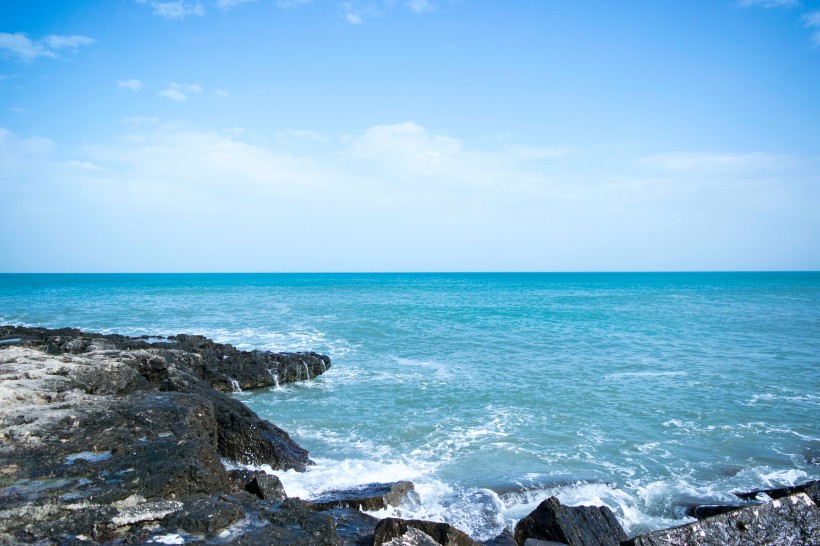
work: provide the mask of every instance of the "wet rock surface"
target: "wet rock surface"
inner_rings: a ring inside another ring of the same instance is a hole
[[[716,546],[720,545],[753,546],[765,544],[808,546],[820,544],[820,509],[804,492],[796,495],[777,499],[766,503],[748,506],[728,513],[711,517],[686,525],[638,536],[626,542],[626,546]]]
[[[571,507],[562,505],[556,497],[550,497],[539,505],[534,511],[524,518],[515,526],[514,537],[516,542],[522,545],[529,539],[562,543],[577,546],[618,546],[627,536],[610,509],[606,507],[586,506]]]
[[[395,518],[387,518],[380,521],[375,528],[374,537],[374,546],[380,546],[400,538],[398,543],[401,544],[401,539],[408,533],[408,529],[414,529],[428,536],[437,544],[443,546],[481,546],[480,542],[474,540],[462,531],[449,524],[419,520],[407,520]],[[415,533],[411,533],[410,537],[415,537],[420,540],[424,538]]]
[[[363,485],[353,489],[328,491],[320,497],[310,501],[313,508],[320,511],[335,508],[351,508],[368,511],[380,510],[392,506],[397,507],[410,495],[415,496],[414,485],[406,480],[392,483],[376,483]]]
[[[308,505],[286,504],[284,490],[276,477],[258,473],[228,475],[223,458],[241,463],[266,464],[277,470],[304,470],[311,462],[307,453],[283,431],[220,391],[220,374],[228,375],[217,359],[221,351],[237,361],[270,364],[277,355],[259,356],[198,339],[197,352],[186,350],[191,341],[152,343],[122,336],[105,336],[68,329],[54,330],[0,327],[0,339],[16,339],[0,345],[0,544],[97,542],[113,544],[151,541],[153,537],[178,534],[188,543],[226,542],[226,535],[232,541],[268,544],[276,522],[289,522],[288,541],[302,544],[340,544],[333,520],[310,509]],[[248,483],[253,483],[253,493],[246,491]],[[268,538],[257,536],[265,529]]]

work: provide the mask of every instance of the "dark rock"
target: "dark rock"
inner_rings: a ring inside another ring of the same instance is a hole
[[[439,546],[439,543],[435,541],[432,537],[421,531],[411,527],[408,527],[402,535],[394,538],[389,541],[384,543],[384,546]]]
[[[753,490],[748,492],[737,492],[733,494],[744,500],[761,500],[760,494],[765,495],[772,499],[777,499],[802,493],[807,494],[816,504],[820,505],[820,479],[795,486],[777,488]]]
[[[327,515],[312,510],[306,502],[295,498],[286,500],[274,505],[261,516],[272,524],[266,532],[268,537],[268,544],[290,544],[302,546],[341,546],[342,542],[337,533],[333,519]]]
[[[418,520],[407,520],[395,518],[387,518],[382,520],[377,524],[374,534],[374,546],[380,546],[390,541],[401,537],[411,528],[418,530],[432,538],[436,543],[442,546],[481,546],[479,542],[474,540],[462,531],[448,524]]]
[[[170,530],[182,530],[192,533],[206,534],[212,536],[245,516],[245,511],[238,505],[224,501],[218,497],[211,497],[196,500],[187,504],[180,510],[163,519],[163,525]]]
[[[694,517],[699,520],[731,512],[742,508],[749,505],[701,505],[694,508],[691,512],[691,517]]]
[[[569,544],[576,546],[619,546],[627,537],[611,510],[607,507],[582,506],[572,507],[563,506],[557,498],[551,497],[544,501],[530,514],[518,522],[515,528],[514,535],[516,542],[521,546],[528,538]]]
[[[288,497],[280,480],[277,476],[268,475],[263,473],[254,477],[252,480],[245,485],[245,490],[257,496],[261,499],[276,500],[283,500]]]
[[[762,504],[753,505],[728,513],[670,529],[643,534],[624,543],[628,546],[700,546],[747,545],[752,546],[766,544],[815,546],[820,543],[820,510],[809,497],[802,493],[792,496],[786,497]]]
[[[555,542],[553,541],[547,541],[535,539],[527,539],[524,544],[524,546],[567,546],[566,543]]]
[[[353,508],[368,511],[380,510],[390,506],[398,506],[410,494],[414,493],[414,486],[409,480],[390,483],[375,483],[363,485],[351,489],[328,491],[320,497],[309,501],[313,508],[320,511],[335,508]]]
[[[499,535],[492,539],[487,540],[480,542],[485,546],[517,546],[517,543],[515,542],[513,534],[508,530],[504,529]]]
[[[322,512],[334,520],[338,536],[341,540],[343,545],[348,546],[372,546],[374,538],[375,529],[379,519],[352,508],[335,508]]]

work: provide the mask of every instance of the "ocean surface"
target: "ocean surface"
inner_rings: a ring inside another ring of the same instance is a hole
[[[399,508],[402,515],[450,522],[480,538],[491,538],[553,494],[567,504],[604,504],[613,509],[629,534],[683,523],[685,505],[733,501],[732,492],[820,479],[820,273],[624,273],[620,274],[258,274],[0,275],[0,323],[139,335],[200,334],[247,349],[324,352],[332,358],[332,369],[312,381],[234,395],[293,435],[318,464],[305,473],[279,473],[290,496],[313,497],[328,489],[376,481],[413,480],[420,502]]]

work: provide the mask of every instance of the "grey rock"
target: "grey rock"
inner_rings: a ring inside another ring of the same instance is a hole
[[[474,540],[462,531],[446,523],[442,523],[419,520],[407,520],[395,518],[385,518],[377,524],[374,534],[374,546],[380,546],[394,539],[403,537],[409,528],[415,529],[429,536],[440,546],[480,546],[479,542]]]
[[[264,473],[254,477],[252,480],[245,485],[245,490],[257,496],[261,499],[278,500],[283,500],[288,497],[281,482],[277,476],[269,475]]]
[[[777,499],[767,503],[749,506],[735,511],[674,528],[645,534],[634,538],[624,544],[629,546],[721,546],[730,544],[734,546],[754,546],[766,544],[776,545],[813,546],[820,544],[820,509],[804,492],[793,496]]]
[[[186,504],[178,511],[165,518],[162,523],[168,530],[183,530],[191,533],[204,534],[212,536],[245,516],[245,511],[236,504],[224,501],[218,497],[209,497],[196,500]]]
[[[485,546],[517,546],[512,533],[508,530],[504,529],[499,535],[492,539],[487,540],[480,542]]]
[[[772,499],[777,499],[801,493],[807,494],[816,504],[820,505],[820,480],[814,480],[795,486],[776,488],[754,490],[747,492],[739,492],[733,493],[738,497],[745,500],[754,500],[759,499],[761,494]]]
[[[408,481],[400,481],[389,483],[373,483],[346,490],[340,490],[328,491],[320,497],[309,501],[313,508],[320,511],[335,508],[352,508],[369,511],[380,510],[390,506],[399,506],[408,495],[414,494],[414,484]]]
[[[322,513],[332,518],[335,523],[338,535],[345,546],[372,546],[376,526],[380,520],[356,509],[348,508],[333,508]]]
[[[553,541],[547,541],[535,539],[527,539],[523,546],[566,546],[566,543],[555,542]]]
[[[528,538],[569,544],[575,546],[618,546],[627,536],[610,509],[606,507],[583,506],[573,507],[563,506],[557,498],[551,497],[541,503],[534,511],[518,522],[514,531],[515,541],[522,546]]]
[[[389,541],[384,543],[384,546],[439,546],[439,543],[435,541],[432,537],[421,531],[411,527],[408,527],[404,534]]]

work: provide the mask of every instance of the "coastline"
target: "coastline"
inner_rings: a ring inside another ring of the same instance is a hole
[[[193,543],[268,543],[279,529],[281,543],[320,544],[365,544],[376,535],[376,520],[351,507],[353,492],[340,492],[335,498],[345,507],[326,500],[322,511],[315,500],[286,499],[278,480],[248,471],[226,471],[223,460],[249,465],[269,465],[274,470],[303,470],[311,464],[308,454],[283,431],[224,393],[238,389],[255,389],[314,378],[330,368],[329,358],[313,353],[267,353],[237,350],[232,345],[215,343],[202,336],[181,335],[161,338],[93,334],[71,329],[0,327],[0,354],[3,448],[0,540],[28,542],[47,540],[69,543],[180,542]],[[406,487],[403,494],[376,491],[370,498],[381,497],[386,504],[400,504],[412,489]],[[815,504],[810,504],[813,524],[807,536],[813,540],[820,534]],[[510,545],[511,535],[484,542]],[[394,532],[405,535],[409,532],[399,525]]]

